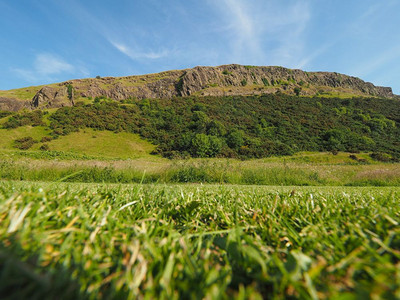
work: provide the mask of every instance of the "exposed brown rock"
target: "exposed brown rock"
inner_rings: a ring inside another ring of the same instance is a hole
[[[54,108],[66,106],[73,106],[73,97],[71,100],[68,94],[68,90],[67,85],[62,85],[61,87],[57,88],[46,86],[40,89],[37,93],[33,98],[31,104],[32,108]]]
[[[0,110],[5,111],[18,111],[29,107],[28,103],[17,99],[12,98],[0,97]]]
[[[295,94],[294,87],[301,88],[305,94],[312,95],[321,92],[332,92],[333,88],[339,93],[346,93],[357,95],[391,98],[395,96],[392,92],[392,88],[375,86],[371,83],[365,82],[358,78],[336,73],[324,72],[307,72],[279,67],[258,67],[235,65],[226,65],[217,67],[196,67],[186,71],[182,79],[180,95],[187,96],[211,87],[219,87],[219,91],[224,87],[235,87],[252,86],[261,88],[252,93],[247,88],[237,89],[232,89],[231,94],[256,94],[272,92],[279,90],[287,94]]]
[[[372,96],[388,98],[399,98],[394,95],[391,88],[375,86],[358,78],[336,73],[326,72],[306,72],[301,70],[278,67],[266,67],[246,66],[233,64],[214,67],[196,67],[192,69],[165,72],[138,76],[93,78],[73,80],[41,88],[33,98],[31,104],[31,108],[45,108],[67,106],[74,105],[74,98],[105,96],[114,100],[154,98],[169,98],[177,96],[211,96],[252,95],[281,92],[287,94],[297,94],[309,96],[329,94],[336,95],[344,94],[354,96]],[[73,96],[70,100],[68,88],[71,84],[73,88]]]

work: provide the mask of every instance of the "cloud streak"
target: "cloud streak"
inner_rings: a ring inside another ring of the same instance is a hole
[[[31,69],[12,68],[12,70],[20,76],[25,79],[29,81],[34,82],[42,80],[50,80],[61,74],[70,74],[75,73],[76,69],[73,65],[68,63],[61,58],[55,55],[48,53],[41,53],[36,56]]]
[[[242,0],[224,0],[220,2],[210,2],[210,4],[216,7],[224,22],[225,39],[227,39],[230,47],[231,61],[239,63],[266,64],[279,64],[291,67],[298,65],[301,61],[301,56],[304,46],[304,40],[303,36],[310,17],[310,10],[308,1],[292,4],[289,3],[282,6],[279,1],[254,1],[250,2]]]
[[[163,58],[169,55],[170,51],[166,50],[156,51],[151,50],[147,51],[144,51],[140,49],[129,47],[124,44],[111,41],[109,41],[116,49],[124,54],[134,60],[147,59],[155,60],[158,59]]]
[[[114,49],[123,54],[136,61],[140,61],[155,60],[166,57],[173,52],[164,48],[155,50],[149,46],[145,48],[138,46],[137,40],[144,44],[149,45],[149,41],[145,38],[151,34],[147,29],[142,29],[135,23],[134,19],[124,20],[118,20],[118,22],[111,20],[105,23],[104,20],[100,19],[89,11],[84,5],[78,2],[73,2],[73,5],[68,4],[68,8],[75,17],[88,26],[111,45]]]
[[[223,0],[223,1],[214,3],[211,5],[217,5],[218,9],[223,16],[228,26],[224,26],[229,36],[229,41],[231,48],[231,59],[235,62],[239,62],[251,57],[262,57],[262,52],[259,37],[256,28],[254,20],[251,16],[252,14],[244,2],[240,0]]]
[[[383,67],[389,63],[393,61],[398,60],[400,57],[400,45],[393,47],[377,55],[372,59],[369,60],[369,62],[365,62],[356,69],[353,70],[353,73],[357,76],[361,77],[365,77],[376,71],[378,69]]]

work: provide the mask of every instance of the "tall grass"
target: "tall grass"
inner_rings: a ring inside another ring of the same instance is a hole
[[[84,182],[133,183],[214,183],[264,185],[294,185],[303,186],[338,185],[361,186],[400,186],[400,169],[394,165],[312,165],[301,163],[265,163],[251,162],[247,163],[233,162],[229,160],[199,160],[162,162],[156,167],[152,167],[145,163],[139,166],[133,161],[120,161],[116,162],[110,161],[102,161],[96,165],[97,161],[76,161],[72,163],[60,161],[33,161],[28,159],[24,161],[8,160],[0,161],[0,179],[13,180]]]
[[[400,297],[400,214],[400,189],[328,188],[277,188],[194,185],[121,185],[35,184],[1,182],[0,187],[0,296],[16,299],[34,299],[47,298],[82,299],[251,299],[271,298],[334,299],[395,299]]]

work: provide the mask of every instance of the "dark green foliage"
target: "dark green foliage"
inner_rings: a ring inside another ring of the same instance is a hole
[[[125,131],[136,133],[158,145],[157,152],[166,157],[210,157],[215,156],[249,158],[257,158],[275,155],[286,155],[301,151],[345,151],[349,152],[370,151],[387,153],[396,158],[400,158],[400,105],[398,101],[387,99],[341,99],[307,98],[278,94],[274,95],[223,97],[195,97],[164,99],[146,99],[132,102],[128,105],[122,105],[101,97],[96,97],[95,104],[61,108],[49,117],[54,136],[62,135],[88,127],[98,130]],[[211,140],[214,146],[213,150],[209,149]]]
[[[241,82],[242,87],[243,86],[246,86],[247,84],[247,80],[245,79],[244,78]]]
[[[39,141],[43,143],[48,142],[52,140],[53,140],[53,138],[48,136],[46,136],[44,137]]]
[[[88,127],[100,130],[106,130],[118,132],[123,130],[132,132],[136,132],[139,124],[138,117],[138,108],[130,106],[128,107],[119,105],[115,102],[105,102],[96,103],[92,105],[84,105],[72,107],[67,107],[61,108],[54,114],[50,117],[51,121],[51,127],[56,135],[64,135],[80,129]]]
[[[3,128],[9,129],[27,125],[34,126],[43,126],[45,125],[42,118],[43,118],[43,112],[40,110],[34,110],[36,111],[28,112],[23,112],[12,116],[3,124]]]
[[[34,143],[38,142],[36,141],[31,137],[27,136],[29,137],[25,137],[18,139],[17,138],[14,142],[14,146],[19,149],[24,150],[26,150],[32,147]]]
[[[72,100],[73,98],[73,86],[70,84],[68,84],[67,87],[67,92],[69,100]]]
[[[207,132],[209,135],[218,136],[225,136],[226,132],[226,130],[224,126],[221,122],[216,120],[211,120],[207,125]]]
[[[220,152],[222,147],[222,142],[219,138],[215,136],[211,136],[204,134],[196,134],[192,140],[191,143],[191,151],[192,156],[197,157],[213,157],[217,156]]]
[[[226,141],[229,147],[233,149],[238,150],[244,143],[243,135],[244,135],[243,131],[236,130],[232,130],[227,136]]]
[[[263,81],[264,86],[269,86],[270,85],[268,79],[266,78],[262,78],[262,83]]]
[[[41,145],[39,149],[43,151],[49,151],[50,149],[48,144],[44,143],[45,144]]]
[[[13,112],[7,111],[1,111],[0,109],[0,119],[8,116],[13,114]]]
[[[370,156],[371,158],[377,161],[384,162],[390,162],[394,159],[391,156],[385,153],[378,152],[374,152],[370,154]]]
[[[105,96],[96,96],[94,100],[95,103],[100,103],[101,100],[110,100]]]

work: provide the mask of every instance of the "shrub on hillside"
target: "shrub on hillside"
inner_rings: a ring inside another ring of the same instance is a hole
[[[7,111],[0,111],[0,119],[8,116],[13,114],[13,112]]]
[[[36,141],[32,138],[33,137],[28,136],[26,137],[25,137],[18,139],[17,138],[14,142],[15,149],[16,148],[23,150],[26,150],[32,147],[34,143],[38,142]]]
[[[388,162],[392,161],[392,156],[388,154],[380,152],[374,152],[370,154],[370,156],[371,158],[377,161],[384,162]]]
[[[43,112],[40,110],[36,110],[32,112],[25,112],[11,116],[3,125],[3,128],[9,129],[27,125],[34,126],[44,126],[45,124],[43,121]]]
[[[48,144],[44,143],[45,144],[41,145],[39,149],[43,151],[49,151],[50,149]]]
[[[39,141],[43,143],[48,142],[54,139],[52,138],[54,137],[46,136],[44,137]]]
[[[204,134],[196,134],[192,140],[191,144],[192,144],[191,152],[193,156],[198,157],[213,157],[217,156],[220,152],[222,148],[222,142],[219,138],[215,136],[211,136]]]

